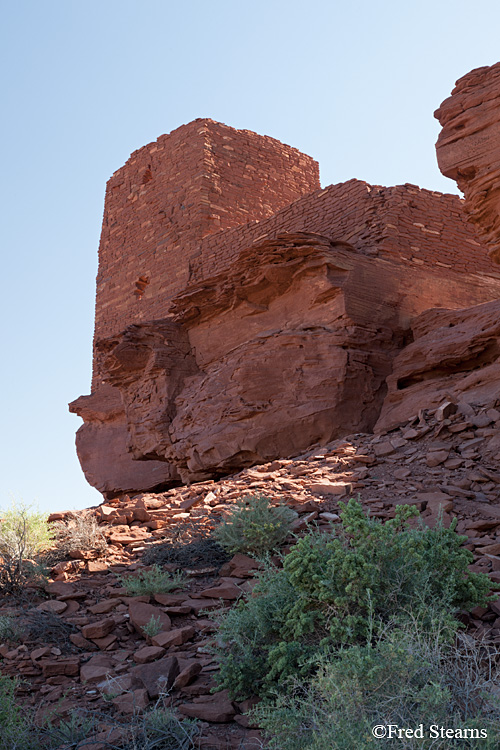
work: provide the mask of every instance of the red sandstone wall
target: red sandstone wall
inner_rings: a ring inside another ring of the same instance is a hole
[[[319,167],[313,159],[278,141],[246,130],[240,131],[206,119],[189,123],[133,153],[127,163],[112,176],[107,185],[97,281],[95,340],[112,335],[132,323],[164,316],[168,308],[168,300],[187,285],[190,275],[190,261],[199,251],[199,241],[208,234],[271,216],[289,203],[319,187]]]
[[[473,227],[462,212],[461,199],[454,195],[442,194],[407,185],[386,188],[375,186],[356,180],[351,180],[313,193],[295,201],[270,219],[244,226],[205,238],[200,245],[200,260],[193,269],[193,277],[197,280],[209,277],[224,270],[238,252],[264,236],[286,231],[309,231],[324,235],[332,239],[350,241],[360,252],[407,261],[410,269],[413,265],[435,265],[461,272],[487,274],[500,278],[498,266],[491,262]]]

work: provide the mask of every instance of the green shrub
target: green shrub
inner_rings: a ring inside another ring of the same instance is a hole
[[[150,570],[141,572],[139,576],[120,577],[121,582],[130,596],[153,595],[159,593],[168,593],[176,589],[183,588],[187,585],[187,579],[183,574],[179,573],[172,574],[155,564]]]
[[[311,664],[328,650],[348,645],[363,645],[384,631],[389,625],[403,627],[408,617],[417,617],[424,631],[433,629],[435,616],[448,623],[448,634],[455,632],[459,624],[453,617],[454,610],[486,603],[490,584],[488,576],[467,571],[473,555],[462,546],[465,538],[455,534],[455,522],[448,530],[439,524],[434,528],[410,528],[407,520],[419,512],[408,506],[397,507],[395,518],[384,523],[365,515],[359,502],[351,499],[341,513],[341,521],[331,536],[313,531],[301,538],[284,559],[282,570],[267,562],[250,599],[241,602],[220,619],[216,649],[220,662],[219,685],[238,698],[257,692],[264,696],[293,675],[305,676],[311,672]]]
[[[22,717],[20,709],[16,707],[14,699],[16,684],[15,680],[0,674],[0,727],[5,727],[10,725],[17,726],[22,725]]]
[[[14,617],[7,615],[0,615],[0,643],[6,641],[19,641],[21,637],[20,627],[19,629],[18,623]]]
[[[96,716],[85,710],[76,710],[63,719],[58,719],[52,715],[44,721],[38,731],[40,745],[36,745],[36,749],[40,747],[46,750],[57,750],[68,749],[83,750],[99,733],[100,716]]]
[[[239,500],[228,516],[214,531],[214,537],[220,545],[231,553],[252,553],[256,555],[262,555],[269,551],[277,549],[291,531],[292,524],[297,515],[293,510],[284,505],[271,506],[270,499],[263,495],[252,495]]]
[[[33,710],[26,711],[15,703],[15,691],[17,687],[17,681],[7,676],[0,674],[0,750],[37,750],[43,746],[39,744],[39,733],[34,721],[34,715]]]
[[[149,621],[142,628],[143,632],[148,638],[152,638],[160,633],[163,629],[161,623],[160,617],[152,615]]]
[[[479,750],[492,750],[499,746],[498,713],[500,707],[493,694],[499,675],[491,655],[485,660],[480,646],[459,638],[458,648],[442,639],[438,621],[430,632],[422,630],[422,623],[415,622],[404,629],[395,628],[377,642],[345,647],[336,652],[326,652],[320,660],[313,678],[307,681],[293,680],[288,694],[282,693],[276,701],[261,704],[252,712],[257,721],[270,735],[270,748],[278,750],[367,750],[390,746],[401,750],[455,747],[454,739],[440,736],[440,727],[461,731],[455,746]],[[378,725],[417,729],[422,724],[422,737],[373,738],[372,728]],[[486,730],[487,738],[481,737],[480,729]]]
[[[27,583],[35,583],[43,577],[45,572],[38,562],[39,553],[51,546],[53,535],[47,523],[47,517],[41,513],[31,510],[29,506],[22,504],[13,504],[9,510],[0,511],[0,589],[13,593],[20,591]]]

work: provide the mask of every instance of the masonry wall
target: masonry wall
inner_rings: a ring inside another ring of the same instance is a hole
[[[191,274],[191,261],[199,251],[199,244],[204,236],[249,222],[269,217],[299,197],[319,188],[319,167],[312,158],[274,139],[245,130],[236,130],[204,118],[189,123],[133,153],[125,165],[112,176],[107,185],[97,279],[95,341],[118,332],[128,324],[165,316],[171,296],[187,287]]]
[[[500,278],[500,267],[491,261],[473,226],[468,222],[462,211],[462,201],[458,196],[433,192],[410,185],[387,188],[369,185],[363,181],[353,180],[317,191],[294,202],[269,219],[205,238],[200,244],[198,259],[193,268],[193,278],[201,280],[224,270],[241,250],[266,237],[285,231],[311,231],[332,239],[349,241],[361,252],[382,257],[402,259],[410,268],[415,265],[431,265],[467,273],[482,273]]]
[[[210,120],[195,120],[135,152],[108,182],[99,255],[94,341],[116,334],[132,323],[162,318],[168,314],[171,298],[191,284],[226,270],[240,251],[268,236],[281,232],[309,231],[352,243],[358,251],[369,255],[399,259],[408,266],[409,274],[416,265],[500,277],[499,268],[491,262],[472,225],[466,221],[459,197],[429,191],[410,185],[385,188],[354,180],[320,189],[318,165],[313,159],[278,141],[246,130],[236,130]],[[95,358],[93,387],[99,384],[99,365]]]

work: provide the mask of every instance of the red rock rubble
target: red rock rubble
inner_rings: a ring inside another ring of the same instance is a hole
[[[79,605],[76,610],[52,608],[54,618],[74,629],[65,645],[34,635],[22,644],[0,644],[0,668],[3,674],[19,675],[28,681],[32,702],[53,705],[66,695],[60,709],[63,713],[78,706],[107,711],[112,725],[112,714],[125,717],[152,704],[166,685],[170,691],[170,704],[181,716],[198,717],[202,722],[205,749],[237,747],[241,739],[255,737],[257,731],[247,728],[242,706],[230,700],[226,693],[210,694],[218,667],[209,649],[215,626],[204,612],[227,607],[250,594],[259,563],[239,553],[218,571],[213,567],[193,569],[184,564],[189,582],[187,589],[153,596],[129,596],[117,575],[135,575],[146,569],[141,555],[168,540],[204,535],[225,515],[237,499],[257,491],[288,505],[298,513],[298,531],[312,521],[329,534],[338,522],[339,503],[356,494],[373,517],[390,518],[399,504],[412,503],[421,511],[424,521],[432,526],[441,514],[445,524],[458,517],[458,532],[468,536],[467,547],[475,554],[472,569],[486,573],[499,597],[488,606],[463,615],[472,633],[498,646],[500,638],[500,402],[496,395],[478,405],[464,400],[444,401],[436,407],[420,409],[403,423],[375,435],[357,433],[311,449],[297,458],[276,460],[216,481],[209,480],[159,493],[142,493],[135,497],[121,496],[94,510],[109,543],[97,572],[91,573],[93,561],[75,560],[67,570],[54,569],[55,580],[47,585],[48,602]],[[153,616],[161,621],[162,630],[147,643],[141,628]],[[20,623],[29,610],[1,605],[0,614],[17,614]],[[151,528],[147,516],[163,512],[166,520],[160,528]],[[110,510],[125,522],[113,525]],[[133,508],[143,508],[142,518],[134,518]],[[139,539],[130,535],[132,530],[142,531]],[[103,698],[111,693],[111,703]]]

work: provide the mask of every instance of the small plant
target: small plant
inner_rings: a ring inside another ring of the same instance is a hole
[[[46,643],[50,643],[60,648],[63,653],[69,653],[73,652],[77,649],[70,641],[69,636],[77,630],[76,626],[66,621],[56,614],[52,612],[45,612],[35,609],[26,610],[22,611],[17,618],[18,628],[22,634],[23,640],[37,640]]]
[[[293,510],[284,505],[272,506],[269,498],[263,495],[252,495],[239,500],[229,515],[214,531],[214,537],[221,546],[232,553],[252,553],[256,555],[262,555],[278,548],[291,531],[292,525],[297,516]]]
[[[21,636],[20,630],[17,624],[15,619],[11,616],[7,615],[0,615],[0,643],[6,641],[16,641],[20,640]]]
[[[33,510],[29,506],[22,504],[13,504],[9,510],[0,513],[0,588],[9,593],[18,593],[25,585],[39,581],[44,571],[37,561],[38,555],[52,544],[53,536],[48,526],[46,516]]]
[[[163,570],[160,566],[154,565],[150,570],[142,572],[139,576],[119,577],[122,584],[130,596],[134,596],[153,595],[159,593],[168,593],[176,589],[183,588],[187,585],[187,578],[181,573],[170,574],[168,571]]]
[[[0,750],[73,750],[84,750],[98,741],[110,748],[126,750],[195,750],[195,740],[201,733],[195,720],[178,720],[175,714],[167,705],[169,695],[161,695],[151,708],[124,720],[110,717],[108,713],[92,710],[77,710],[62,718],[57,716],[57,708],[44,718],[35,709],[17,704],[15,698],[18,681],[0,674]]]
[[[161,623],[160,617],[152,615],[149,621],[143,626],[142,631],[148,638],[152,638],[159,634],[163,630]]]
[[[218,569],[226,562],[231,559],[231,555],[211,537],[201,536],[187,543],[169,541],[165,543],[152,545],[144,554],[142,559],[145,565],[160,564],[167,564],[174,565],[181,569],[185,568],[194,569],[208,567],[214,567]]]
[[[80,551],[91,552],[101,556],[107,551],[107,542],[103,531],[100,527],[92,511],[84,511],[68,515],[67,520],[55,522],[53,526],[56,537],[57,547],[59,551],[66,555],[71,555],[72,552]]]
[[[126,746],[133,750],[153,750],[157,748],[161,750],[195,750],[195,739],[201,734],[200,729],[195,721],[189,720],[180,721],[172,710],[163,705],[168,696],[161,696],[153,708],[136,718],[131,730],[133,744]]]
[[[36,750],[41,747],[37,740],[39,734],[34,722],[34,711],[25,711],[15,702],[15,692],[18,686],[18,681],[7,676],[0,674],[0,750]]]
[[[17,682],[9,677],[0,674],[0,727],[4,727],[10,724],[14,726],[22,724],[22,718],[20,710],[15,705],[15,701],[14,696]]]
[[[40,728],[40,739],[41,743],[38,747],[46,748],[49,750],[63,748],[74,748],[84,750],[88,740],[93,740],[99,732],[99,717],[91,715],[89,712],[78,710],[69,714],[66,718],[57,720],[53,717],[49,717]]]

